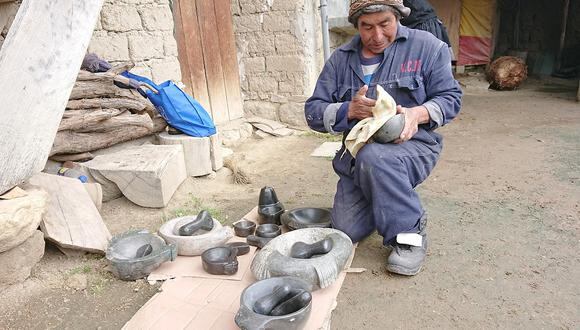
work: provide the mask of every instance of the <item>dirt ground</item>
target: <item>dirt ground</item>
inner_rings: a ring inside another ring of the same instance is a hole
[[[488,91],[480,76],[466,76],[462,80],[465,93],[463,111],[453,123],[439,130],[445,137],[445,148],[438,166],[427,181],[418,188],[429,215],[430,251],[424,270],[415,277],[394,276],[386,273],[385,264],[388,250],[382,247],[380,237],[376,234],[360,243],[352,266],[366,268],[365,273],[348,275],[339,296],[332,320],[332,329],[439,328],[543,328],[580,329],[580,258],[578,253],[580,233],[580,104],[574,101],[574,84],[560,81],[530,81],[520,90],[509,92]],[[287,209],[302,206],[331,206],[337,177],[333,173],[329,159],[309,157],[310,152],[330,137],[306,133],[298,136],[248,141],[234,150],[239,164],[250,176],[253,182],[248,185],[231,185],[228,171],[222,170],[213,177],[189,179],[183,184],[166,209],[147,209],[139,207],[122,198],[103,204],[102,215],[113,235],[134,228],[145,228],[155,232],[166,219],[206,208],[225,224],[236,221],[256,205],[260,187],[272,185]],[[96,256],[66,257],[49,245],[42,260],[34,269],[31,278],[4,291],[0,297],[0,329],[58,328],[63,329],[119,329],[158,289],[160,285],[151,285],[144,281],[124,282],[117,280],[107,272],[105,259]]]

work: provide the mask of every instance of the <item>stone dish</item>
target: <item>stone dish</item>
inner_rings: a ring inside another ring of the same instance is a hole
[[[309,207],[307,208],[298,208],[285,212],[281,217],[282,223],[290,230],[306,228],[331,228],[331,209],[327,208],[321,208]]]
[[[311,285],[311,290],[328,287],[337,279],[340,273],[344,268],[353,250],[353,245],[349,237],[341,231],[328,228],[307,228],[292,231],[274,238],[256,254],[251,265],[251,269],[256,279],[261,280],[272,277],[285,276],[292,276],[301,278]],[[290,256],[292,246],[297,242],[303,242],[307,244],[316,243],[327,238],[332,239],[332,248],[328,253],[309,259],[298,259]]]
[[[280,225],[281,221],[280,217],[284,212],[284,207],[279,201],[278,203],[269,205],[258,205],[258,212],[259,218],[258,220],[260,224],[275,224]]]
[[[253,309],[255,304],[259,299],[271,294],[276,286],[289,285],[293,291],[297,291],[302,290],[310,292],[310,285],[299,278],[293,277],[275,277],[253,283],[242,292],[240,299],[240,307],[235,317],[236,324],[243,330],[266,329],[276,329],[285,330],[302,329],[309,317],[311,312],[312,305],[311,301],[302,308],[293,313],[277,316],[272,316],[257,314]]]
[[[121,280],[136,280],[147,276],[164,262],[176,260],[177,250],[174,244],[166,244],[164,240],[159,237],[144,230],[130,231],[113,237],[110,242],[106,252],[106,258],[110,266],[112,273]],[[143,256],[137,256],[138,253]]]
[[[161,226],[159,230],[159,235],[168,243],[177,245],[177,255],[188,256],[196,256],[200,255],[206,250],[213,247],[222,246],[231,238],[233,237],[233,230],[229,227],[224,227],[215,219],[213,219],[213,227],[209,232],[202,229],[195,232],[193,236],[183,236],[179,235],[179,228],[185,224],[191,222],[191,217],[181,217],[170,220]]]
[[[242,220],[233,224],[234,231],[236,236],[242,237],[246,237],[253,234],[255,230],[256,226],[256,223],[246,220]]]
[[[256,236],[266,238],[273,238],[279,236],[281,233],[281,229],[278,225],[274,224],[262,224],[257,227],[255,232]]]
[[[207,250],[203,252],[201,256],[203,269],[210,274],[215,275],[231,275],[235,274],[238,270],[238,264],[237,255],[238,251],[236,248],[228,247],[215,247]]]

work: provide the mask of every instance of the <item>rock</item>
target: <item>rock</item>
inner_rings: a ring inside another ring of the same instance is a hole
[[[35,230],[30,237],[21,244],[8,251],[0,253],[0,291],[2,291],[6,286],[22,282],[29,277],[32,269],[40,260],[44,254],[44,250],[45,244],[42,232]]]
[[[5,252],[19,245],[29,238],[37,229],[42,219],[42,215],[46,210],[48,199],[48,195],[45,191],[33,186],[29,186],[24,188],[27,193],[26,196],[8,200],[0,200],[0,252]]]
[[[70,288],[78,291],[85,290],[87,287],[88,282],[87,277],[86,275],[82,274],[75,274],[71,276],[66,280],[66,285]]]

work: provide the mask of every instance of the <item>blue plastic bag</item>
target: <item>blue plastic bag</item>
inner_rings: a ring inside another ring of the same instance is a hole
[[[162,82],[159,86],[148,78],[136,75],[126,71],[120,74],[131,79],[150,85],[153,90],[147,88],[144,92],[146,96],[153,104],[161,115],[167,122],[171,126],[179,130],[188,135],[196,137],[207,137],[216,133],[216,128],[211,118],[205,109],[194,99],[182,90],[171,81]]]

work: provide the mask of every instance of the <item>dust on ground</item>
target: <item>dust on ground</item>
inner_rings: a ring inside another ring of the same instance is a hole
[[[375,234],[359,244],[352,267],[367,268],[362,274],[348,274],[331,321],[334,329],[431,328],[548,328],[577,329],[580,325],[580,258],[578,253],[580,228],[580,105],[574,101],[575,87],[566,81],[529,81],[522,89],[510,92],[489,91],[478,75],[462,78],[465,93],[463,111],[453,123],[439,130],[445,137],[445,146],[440,162],[428,180],[418,188],[429,215],[428,231],[430,242],[428,259],[421,273],[414,277],[390,276],[385,267],[388,250],[382,246],[380,237]],[[251,175],[252,183],[248,185],[232,185],[227,170],[221,170],[215,177],[191,178],[184,182],[166,209],[148,209],[139,207],[122,198],[103,204],[102,215],[113,235],[137,227],[156,231],[163,222],[173,217],[207,209],[225,224],[233,223],[256,205],[260,187],[272,185],[287,209],[303,206],[331,206],[337,178],[332,170],[330,159],[309,157],[310,152],[330,137],[306,133],[298,136],[248,141],[235,149],[238,165]],[[30,279],[3,292],[0,298],[0,329],[50,328],[71,329],[87,328],[118,329],[159,289],[159,285],[150,285],[146,281],[122,282],[111,276],[102,257],[87,255],[80,257],[66,257],[49,245],[42,261],[36,266]]]

